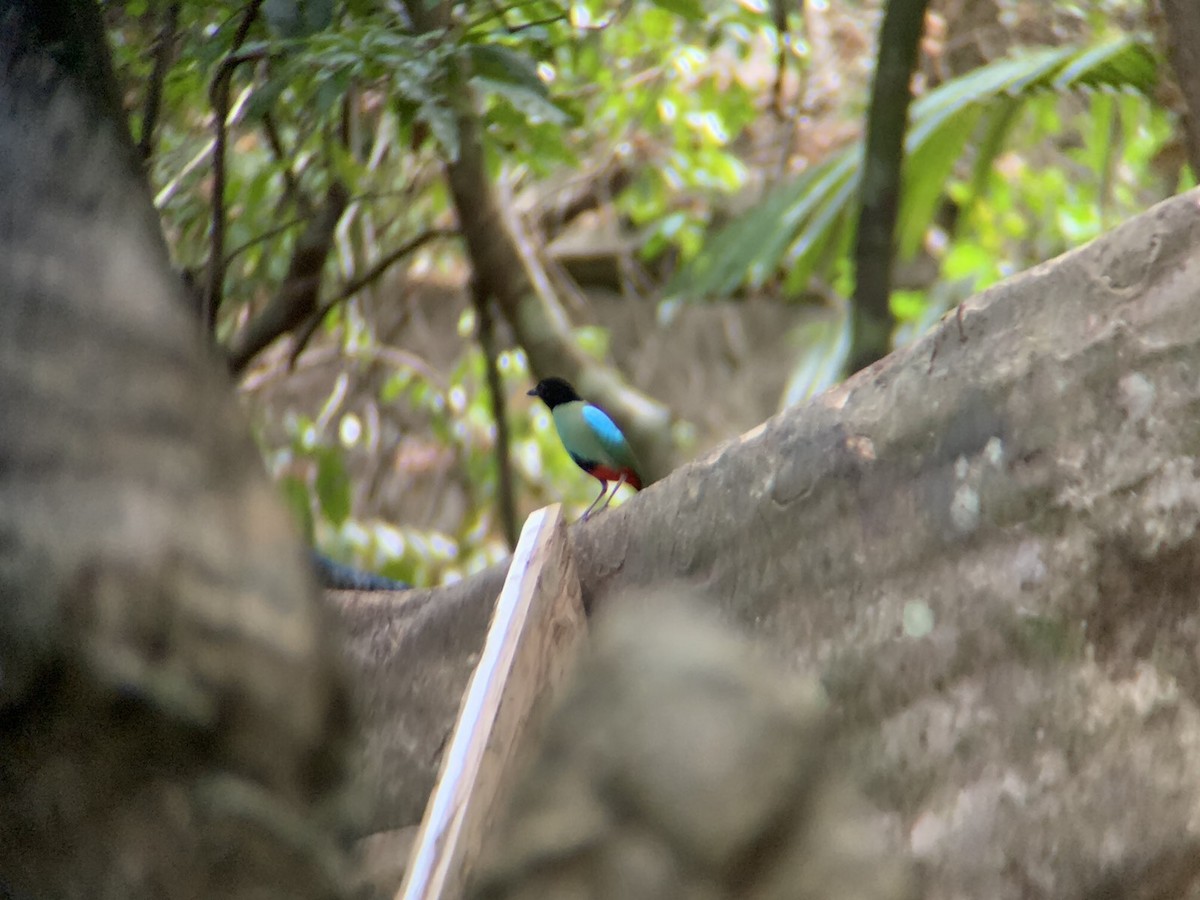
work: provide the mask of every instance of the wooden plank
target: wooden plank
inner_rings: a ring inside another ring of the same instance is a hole
[[[533,513],[525,524],[494,613],[481,656],[468,687],[454,732],[444,756],[438,781],[425,813],[397,900],[456,900],[461,896],[489,828],[508,795],[532,715],[560,683],[582,643],[586,628],[580,588],[560,505],[553,505]]]

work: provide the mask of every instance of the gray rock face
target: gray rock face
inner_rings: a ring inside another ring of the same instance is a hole
[[[676,583],[792,671],[819,681],[826,691],[840,753],[865,772],[865,795],[888,817],[895,846],[919,862],[928,898],[1200,897],[1200,454],[1196,426],[1200,392],[1200,192],[1168,200],[1096,242],[985,291],[916,342],[801,408],[791,409],[572,532],[586,606],[597,613],[650,585]],[[444,592],[460,611],[490,604],[496,572]],[[442,735],[411,736],[415,744],[390,744],[391,766],[430,757]],[[419,808],[392,808],[386,814],[397,826],[419,818]],[[445,646],[409,632],[412,647]]]
[[[838,758],[827,707],[815,684],[787,676],[754,655],[746,644],[707,620],[701,612],[660,594],[622,605],[599,628],[595,646],[548,725],[539,757],[520,788],[509,818],[496,827],[490,867],[473,894],[475,898],[742,898],[853,898],[887,900],[916,896],[907,865],[889,854],[885,818],[871,810],[851,784],[844,761]]]

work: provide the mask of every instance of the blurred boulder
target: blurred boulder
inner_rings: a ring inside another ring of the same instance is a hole
[[[507,818],[495,830],[485,871],[472,893],[473,900],[515,900],[552,897],[567,900],[695,898],[894,900],[916,896],[911,869],[894,854],[896,824],[869,807],[855,787],[837,749],[822,692],[815,684],[788,676],[698,609],[657,593],[617,605],[597,626],[594,646],[547,726],[538,758],[521,782]]]

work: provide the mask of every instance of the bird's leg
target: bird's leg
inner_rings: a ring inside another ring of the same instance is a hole
[[[597,511],[601,511],[607,508],[612,499],[615,494],[624,483],[626,483],[626,474],[621,472],[619,479],[616,483],[613,489],[609,494],[603,506]]]
[[[601,479],[601,490],[600,494],[592,504],[590,505],[581,518],[580,521],[586,521],[593,510],[603,497],[604,497],[608,487],[608,483]]]

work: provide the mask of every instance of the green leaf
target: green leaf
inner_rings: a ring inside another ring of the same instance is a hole
[[[896,225],[896,243],[898,255],[901,259],[912,258],[920,247],[946,186],[969,138],[975,130],[984,108],[976,104],[948,120],[936,131],[928,133],[924,142],[910,151],[904,165],[901,205]]]
[[[330,71],[320,78],[318,82],[313,107],[317,115],[323,117],[328,115],[340,106],[349,88],[350,79],[346,69]]]
[[[1022,104],[1038,94],[1057,89],[1105,86],[1150,92],[1157,78],[1157,63],[1152,52],[1137,38],[1125,37],[1098,47],[1062,47],[1036,50],[1005,58],[945,83],[913,103],[906,142],[905,189],[896,231],[901,253],[909,256],[919,247],[950,176],[969,140],[983,125],[973,184],[981,187]],[[814,167],[790,183],[778,186],[762,201],[710,236],[692,260],[680,269],[665,290],[667,297],[727,295],[742,286],[760,285],[786,265],[790,266],[789,285],[802,287],[837,235],[845,235],[861,177],[861,144],[857,144]]]
[[[472,75],[491,83],[517,86],[544,98],[548,97],[548,89],[538,74],[537,67],[530,58],[507,47],[494,44],[471,44],[464,48],[470,63]]]
[[[246,105],[246,118],[251,121],[260,121],[264,115],[272,111],[277,104],[280,96],[288,87],[291,74],[289,71],[288,77],[272,77],[264,83],[256,85]]]
[[[314,524],[308,488],[304,481],[291,474],[283,478],[280,485],[283,491],[286,505],[290,508],[302,535],[309,544],[313,544],[314,532]]]
[[[702,21],[706,14],[702,0],[653,0],[653,4],[659,8],[682,17],[691,21]]]
[[[789,267],[788,281],[792,291],[798,293],[807,290],[810,278],[829,247],[842,238],[844,248],[856,225],[848,216],[852,201],[859,191],[860,170],[850,164],[854,160],[846,158],[844,166],[837,166],[831,176],[829,188],[818,207],[807,220],[789,251],[785,262]]]
[[[1157,59],[1148,46],[1132,36],[1124,36],[1109,43],[1080,52],[1064,66],[1054,79],[1052,87],[1058,91],[1072,88],[1104,86],[1123,89],[1132,89],[1148,94],[1154,90],[1159,80],[1159,67]]]
[[[503,98],[530,123],[549,123],[564,125],[571,122],[572,118],[552,101],[547,87],[538,74],[537,67],[529,57],[501,45],[489,44],[476,44],[465,47],[472,74],[471,82],[483,91]]]
[[[784,390],[781,407],[785,409],[802,403],[834,384],[840,379],[850,343],[850,318],[844,311],[836,315],[822,314],[796,328],[790,337],[800,348],[798,362],[789,376]]]
[[[911,152],[927,140],[932,133],[973,105],[992,101],[1010,94],[1015,95],[1060,69],[1075,51],[1073,47],[1048,49],[1002,59],[947,82],[914,102],[911,111],[909,133],[906,138],[906,151]]]
[[[281,36],[287,38],[305,37],[328,28],[332,22],[333,12],[333,0],[266,0],[263,6],[263,13],[271,29]]]
[[[477,77],[471,80],[480,88],[505,99],[531,123],[540,123],[547,122],[563,125],[571,122],[571,117],[546,97],[543,92],[535,92],[518,85],[506,82],[499,82]]]
[[[680,270],[664,290],[665,297],[688,296],[695,298],[726,295],[744,282],[759,283],[777,269],[783,254],[802,227],[832,194],[836,194],[854,168],[854,161],[844,152],[821,164],[814,166],[793,182],[774,189],[763,202],[719,231],[691,263]],[[816,238],[817,234],[809,234],[809,246]]]
[[[982,127],[972,171],[969,196],[963,205],[964,209],[982,194],[996,158],[998,157],[1022,107],[1020,100],[1009,97],[999,101],[986,111],[984,123]]]
[[[325,447],[319,449],[316,454],[317,464],[316,493],[323,515],[336,526],[341,526],[349,517],[351,509],[351,482],[344,465],[341,453],[333,448]]]
[[[448,161],[452,162],[457,161],[460,150],[458,123],[454,112],[449,108],[436,103],[429,103],[421,106],[418,111],[417,118],[428,125],[434,137],[440,146]]]
[[[902,290],[898,289],[892,291],[889,299],[889,303],[893,317],[900,322],[908,323],[920,320],[928,307],[928,299],[925,291],[913,290]]]

